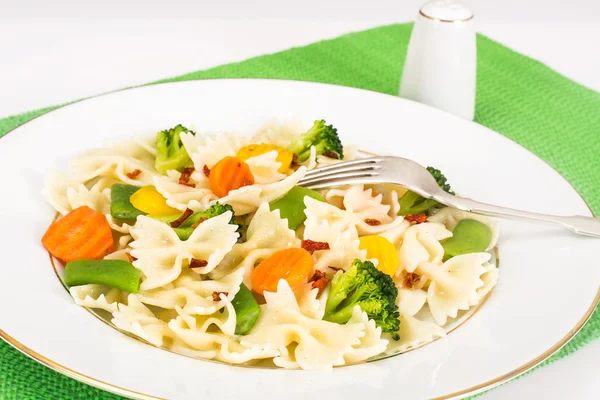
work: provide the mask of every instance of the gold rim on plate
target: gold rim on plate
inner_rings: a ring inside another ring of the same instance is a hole
[[[433,400],[445,400],[458,398],[468,395],[473,395],[500,385],[525,373],[556,353],[574,337],[591,317],[600,302],[600,287],[592,303],[583,316],[571,330],[555,344],[541,354],[520,367],[498,377],[480,384],[458,391],[432,399]],[[0,337],[16,349],[33,359],[55,371],[94,387],[123,396],[139,400],[162,400],[162,398],[138,392],[107,383],[73,370],[53,361],[22,344],[0,328]],[[40,117],[64,108],[69,105],[78,103],[86,100],[142,87],[138,86],[104,93],[76,101],[42,114],[7,132],[0,139],[21,127]],[[514,143],[550,167],[553,171],[558,172],[544,160],[539,157],[520,144],[488,128],[492,132]],[[588,204],[570,182],[562,177],[578,195],[585,204],[592,215],[595,215]],[[152,85],[174,85],[189,82],[181,81],[173,82],[158,83]],[[314,82],[307,82],[310,84],[348,88],[344,86]],[[379,95],[397,97],[364,89],[350,88],[354,90],[362,90]],[[252,79],[259,80],[272,81],[277,79]],[[225,79],[211,79],[211,81],[223,80]],[[425,15],[421,13],[425,18],[432,18]],[[276,80],[287,82],[291,80]],[[294,81],[305,83],[304,81]]]
[[[430,16],[426,14],[421,10],[418,11],[421,16],[434,21],[436,22],[447,23],[460,23],[469,21],[475,17],[472,13],[468,18],[453,20],[449,20],[436,18]]]

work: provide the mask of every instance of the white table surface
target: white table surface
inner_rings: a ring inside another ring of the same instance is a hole
[[[0,117],[133,85],[302,45],[370,27],[413,19],[423,0],[372,0],[368,2],[333,0],[306,0],[291,2],[271,0],[245,1],[172,1],[146,0],[108,0],[93,2],[70,0],[26,0],[16,1],[0,0]],[[600,3],[593,0],[477,0],[468,2],[475,12],[479,31],[498,41],[547,64],[566,76],[600,92]],[[485,399],[596,399],[599,393],[600,340],[569,357],[485,394]]]

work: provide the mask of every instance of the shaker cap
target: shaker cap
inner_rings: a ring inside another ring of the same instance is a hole
[[[426,3],[420,10],[420,14],[427,18],[433,19],[442,22],[456,22],[469,20],[474,17],[472,11],[462,2],[454,0],[436,0]]]

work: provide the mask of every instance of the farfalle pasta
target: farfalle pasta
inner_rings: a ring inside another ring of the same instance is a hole
[[[71,172],[50,171],[43,194],[58,214],[41,241],[52,256],[65,265],[64,280],[76,305],[100,311],[117,328],[152,345],[188,356],[237,364],[317,370],[358,363],[416,348],[446,335],[450,325],[482,302],[497,282],[499,272],[491,257],[499,237],[498,224],[493,220],[449,208],[392,185],[350,185],[317,191],[296,187],[307,171],[360,157],[354,145],[343,144],[336,128],[320,119],[308,128],[297,122],[271,121],[254,133],[202,134],[179,125],[150,136],[141,136],[87,152],[75,160]],[[444,190],[451,192],[446,179],[437,169],[429,169]]]

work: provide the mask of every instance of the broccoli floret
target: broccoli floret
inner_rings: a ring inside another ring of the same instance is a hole
[[[346,323],[352,316],[354,307],[358,305],[384,332],[390,333],[395,340],[399,340],[399,314],[396,302],[398,291],[391,277],[377,269],[371,261],[363,261],[356,259],[347,271],[337,273],[331,281],[329,294],[326,302],[324,320],[342,324]]]
[[[191,226],[196,223],[202,219],[209,219],[215,217],[224,213],[231,210],[232,217],[229,223],[232,224],[237,225],[235,218],[234,211],[232,206],[228,204],[221,204],[217,201],[216,203],[204,211],[193,213],[181,226]]]
[[[440,205],[436,200],[425,198],[413,192],[407,191],[399,200],[400,208],[399,215],[412,215],[423,214]],[[442,190],[443,190],[450,194],[454,195],[454,193],[451,189],[450,185],[447,183],[447,179],[441,171],[433,167],[430,166],[426,168],[434,178]]]
[[[297,155],[297,161],[302,162],[308,159],[310,155],[310,150],[311,146],[315,146],[317,155],[324,155],[331,158],[343,159],[343,147],[341,142],[337,133],[337,129],[330,125],[325,125],[325,120],[317,120],[310,129],[299,137],[295,139],[289,147],[290,150]]]
[[[191,160],[186,150],[183,145],[180,137],[181,133],[190,133],[195,136],[195,132],[191,131],[180,124],[173,128],[163,131],[157,133],[155,144],[156,144],[157,154],[155,162],[155,168],[162,174],[166,174],[166,170],[177,170],[181,172],[185,167],[191,164]]]

